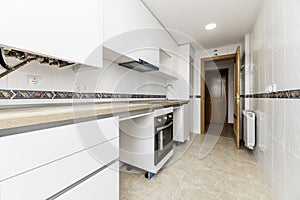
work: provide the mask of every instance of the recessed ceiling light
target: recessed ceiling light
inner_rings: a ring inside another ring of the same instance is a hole
[[[207,24],[205,27],[206,30],[212,30],[216,28],[217,26],[217,24],[215,23],[209,23],[211,24]]]

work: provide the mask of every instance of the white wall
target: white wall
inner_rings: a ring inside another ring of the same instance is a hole
[[[78,89],[84,92],[101,92],[124,93],[153,94],[165,95],[165,81],[164,79],[148,75],[135,71],[124,68],[114,63],[104,61],[105,68],[98,68],[86,67],[79,72],[75,72],[72,67],[61,68],[44,65],[39,64],[35,62],[29,64],[13,72],[3,79],[0,79],[0,89],[41,90],[70,91],[78,91]],[[35,75],[41,77],[40,86],[30,86],[27,79],[28,75]],[[80,85],[80,89],[76,87]]]
[[[123,93],[136,94],[148,94],[165,95],[166,93],[165,89],[166,83],[165,79],[149,75],[122,67],[117,64],[104,60],[104,68],[95,68],[86,66],[82,66],[79,71],[74,71],[72,67],[59,68],[55,66],[43,65],[36,62],[33,62],[23,67],[0,79],[0,89],[31,90],[70,91],[93,92]],[[33,75],[40,77],[41,79],[39,86],[30,86],[28,83],[28,76]],[[26,100],[26,102],[36,103],[38,102],[42,103],[61,102],[69,102],[69,100]],[[0,100],[0,104],[20,103],[24,103],[24,100]],[[18,63],[14,59],[7,63]],[[0,72],[4,71],[2,68]]]
[[[300,11],[300,0],[265,0],[263,7],[258,17],[251,35],[251,56],[253,60],[253,93],[260,93],[265,92],[265,87],[271,84],[277,84],[279,90],[283,90],[300,88],[300,84],[299,80],[300,74],[299,60],[300,54]],[[277,200],[282,200],[286,199],[293,200],[299,199],[300,195],[299,187],[300,173],[300,139],[299,135],[300,125],[299,121],[300,113],[300,103],[299,99],[282,99],[259,98],[251,100],[257,116],[257,145],[254,154],[273,188]]]

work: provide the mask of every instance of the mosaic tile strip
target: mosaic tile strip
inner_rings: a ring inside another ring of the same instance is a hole
[[[249,94],[245,95],[245,98],[276,98],[293,99],[300,99],[300,89],[296,89],[298,90],[289,90],[274,92],[269,93],[253,94]]]
[[[0,99],[12,99],[13,98],[15,94],[10,90],[0,90]]]
[[[164,95],[160,95],[140,94],[132,94],[110,93],[81,93],[75,92],[53,91],[42,91],[20,90],[12,90],[0,89],[0,99],[114,99],[141,98],[166,98],[166,96]]]

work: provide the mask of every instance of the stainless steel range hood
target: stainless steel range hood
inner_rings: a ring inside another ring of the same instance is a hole
[[[151,64],[141,59],[138,60],[140,61],[131,61],[123,63],[119,63],[119,65],[127,68],[135,70],[141,72],[147,72],[154,71],[158,71],[159,69],[158,67]]]

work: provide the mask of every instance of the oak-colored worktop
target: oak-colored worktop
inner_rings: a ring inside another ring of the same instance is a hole
[[[137,111],[142,111],[149,112],[155,109],[163,107],[178,106],[187,103],[187,101],[147,101],[143,102],[121,102],[99,103],[92,103],[55,105],[50,105],[36,106],[16,108],[0,109],[0,131],[2,130],[15,128],[34,125],[70,120],[74,120],[84,118],[95,117],[108,116],[110,115],[117,116],[122,113],[127,113]]]

